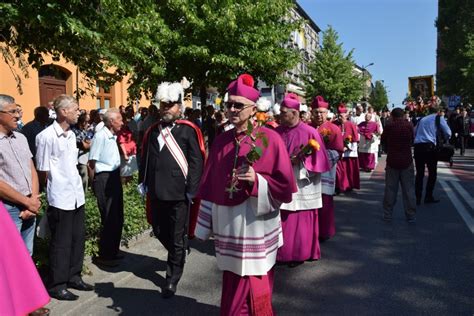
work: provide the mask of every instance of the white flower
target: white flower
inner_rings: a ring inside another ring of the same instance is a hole
[[[260,97],[256,103],[256,107],[259,112],[267,112],[270,110],[271,106],[271,101],[264,97]]]

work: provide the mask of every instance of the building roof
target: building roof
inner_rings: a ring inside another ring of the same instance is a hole
[[[296,0],[295,2],[296,6],[296,10],[301,16],[305,18],[312,28],[313,28],[318,34],[321,30],[312,19],[306,12],[299,4]]]

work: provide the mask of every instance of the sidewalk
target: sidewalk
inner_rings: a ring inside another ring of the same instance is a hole
[[[80,296],[79,300],[71,302],[61,301],[53,299],[47,307],[51,309],[51,315],[124,315],[217,315],[219,310],[221,273],[217,269],[213,252],[213,246],[210,242],[204,243],[192,242],[193,249],[187,261],[183,277],[178,287],[177,295],[172,299],[165,300],[161,298],[161,286],[165,284],[166,252],[157,239],[144,233],[136,242],[130,243],[130,248],[122,250],[126,256],[121,265],[115,268],[100,268],[88,261],[87,265],[91,271],[91,275],[84,276],[85,281],[95,285],[95,292],[89,292],[71,291]]]

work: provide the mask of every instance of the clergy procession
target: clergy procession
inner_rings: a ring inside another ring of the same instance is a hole
[[[295,0],[37,1],[0,1],[0,298],[0,316],[218,315],[223,316],[330,315],[474,315],[474,95],[474,1],[351,1]]]
[[[411,147],[414,141],[417,178],[424,170],[416,151],[425,150],[425,145],[416,143],[427,137],[428,127],[420,128],[431,115],[419,120],[415,135],[412,123],[405,119],[402,110],[397,108],[382,121],[368,103],[357,105],[354,113],[342,101],[332,106],[320,95],[313,97],[309,110],[294,93],[286,93],[282,102],[273,106],[261,96],[251,75],[243,73],[227,86],[224,104],[226,121],[216,128],[216,138],[209,144],[209,134],[184,114],[184,90],[190,86],[186,79],[175,83],[164,82],[158,86],[155,97],[159,117],[145,130],[140,147],[137,190],[142,197],[147,219],[151,227],[151,234],[157,238],[167,253],[164,284],[160,285],[162,299],[172,299],[182,291],[181,279],[185,271],[196,267],[185,264],[193,248],[200,249],[205,241],[212,241],[217,268],[222,272],[219,315],[275,315],[276,311],[273,304],[274,282],[283,266],[295,272],[303,266],[316,268],[326,259],[322,244],[337,235],[337,217],[343,210],[339,203],[340,198],[363,188],[360,180],[375,170],[382,153],[388,153],[385,193],[380,219],[391,223],[400,179],[407,224],[416,223],[415,186]],[[74,167],[75,139],[66,128],[77,123],[79,112],[76,99],[63,94],[54,100],[56,120],[36,137],[36,161],[29,166],[27,162],[32,156],[20,141],[17,148],[27,152],[20,158],[13,147],[11,156],[25,160],[20,170],[28,170],[33,183],[25,182],[25,190],[37,197],[39,183],[47,176],[48,223],[38,223],[42,231],[48,224],[52,240],[50,247],[51,264],[45,282],[39,278],[26,253],[9,256],[10,282],[19,282],[26,276],[20,271],[29,271],[27,283],[12,285],[19,288],[35,286],[36,290],[32,304],[18,303],[13,292],[12,314],[16,304],[39,307],[43,310],[50,297],[60,301],[74,301],[80,297],[69,290],[92,291],[98,287],[84,281],[81,274],[84,257],[84,198],[80,176]],[[119,147],[114,135],[119,134],[124,124],[118,110],[110,109],[104,116],[102,128],[93,136],[88,165],[94,172],[92,185],[102,217],[98,256],[91,259],[98,268],[119,268],[124,255],[120,248],[124,212],[122,183],[128,179],[121,173]],[[11,215],[13,206],[8,199],[21,201],[6,182],[1,182],[6,193],[4,205]],[[11,115],[9,123],[2,121],[2,128],[21,141],[25,137],[15,131],[18,122]],[[424,204],[440,202],[434,198],[430,173]],[[15,108],[14,99],[1,94],[2,109]],[[404,155],[404,165],[394,163],[395,155]],[[451,136],[449,127],[443,124],[446,140]],[[417,186],[416,204],[420,205],[421,194]],[[56,163],[71,164],[67,169],[59,168]],[[3,169],[4,177],[14,175]],[[26,243],[31,256],[32,243]],[[72,191],[60,194],[69,187]],[[21,239],[11,243],[22,244]],[[37,205],[27,208],[33,211]]]

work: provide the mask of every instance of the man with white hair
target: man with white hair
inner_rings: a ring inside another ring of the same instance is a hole
[[[298,190],[293,194],[291,203],[283,203],[280,208],[281,213],[282,229],[284,241],[283,246],[278,249],[277,261],[287,263],[291,268],[308,260],[319,260],[321,255],[319,240],[318,217],[318,208],[322,208],[321,174],[330,170],[330,165],[323,140],[316,129],[310,126],[300,119],[300,103],[297,95],[289,92],[281,103],[281,124],[276,130],[282,138],[290,156]],[[312,143],[311,149],[307,152],[302,152],[302,148],[309,146]]]
[[[323,205],[318,212],[319,232],[320,240],[324,241],[334,236],[336,232],[335,223],[334,203],[333,196],[335,192],[335,183],[336,179],[337,163],[344,150],[342,134],[339,128],[334,124],[326,119],[329,111],[329,103],[325,101],[322,96],[316,96],[311,103],[313,119],[313,127],[317,128],[325,143],[331,166],[330,170],[322,174],[321,178],[322,186],[322,195]]]
[[[36,136],[36,145],[37,149],[36,160],[39,177],[43,184],[47,181],[47,191],[48,203],[47,218],[51,231],[50,254],[50,265],[48,291],[50,296],[59,300],[77,300],[79,297],[66,289],[71,288],[83,291],[92,291],[94,287],[84,282],[81,277],[84,256],[85,238],[85,212],[84,207],[85,199],[82,181],[77,168],[78,151],[75,134],[69,127],[76,124],[79,116],[79,107],[75,98],[64,94],[59,96],[54,100],[53,104],[56,115],[56,121]]]
[[[19,114],[14,98],[8,95],[0,94],[0,146],[1,150],[0,157],[0,197],[21,235],[31,256],[33,252],[33,245],[36,216],[38,213],[41,205],[39,197],[39,189],[37,173],[32,160],[32,155],[27,140],[24,135],[16,131],[18,122]]]
[[[178,120],[184,111],[183,97],[184,91],[182,83],[166,83],[159,84],[155,98],[159,103],[159,107],[161,120],[153,125],[146,131],[142,145],[142,163],[140,164],[139,179],[141,186],[147,193],[147,214],[155,235],[161,242],[168,252],[166,275],[166,283],[162,290],[162,298],[172,298],[176,291],[178,283],[183,273],[187,246],[188,230],[193,232],[198,210],[192,212],[190,205],[197,192],[203,168],[205,151],[203,138],[200,129],[189,121]],[[199,204],[195,200],[194,205]]]
[[[101,229],[99,243],[99,256],[93,259],[96,264],[108,266],[114,266],[118,265],[117,260],[123,258],[119,253],[119,249],[124,221],[123,208],[123,192],[120,175],[120,156],[118,147],[116,134],[119,132],[123,125],[122,115],[118,109],[113,108],[106,111],[103,117],[104,127],[95,133],[90,149],[89,156],[89,166],[94,171],[93,182],[93,190],[96,197],[99,210],[101,214]]]

